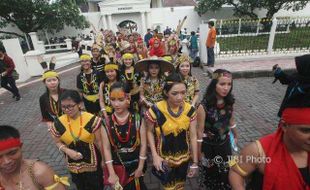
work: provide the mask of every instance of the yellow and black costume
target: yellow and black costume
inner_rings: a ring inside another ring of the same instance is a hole
[[[152,123],[156,124],[155,128],[156,136],[156,146],[157,152],[164,160],[168,161],[169,166],[172,168],[168,175],[168,182],[165,184],[163,184],[165,190],[171,190],[180,189],[184,188],[187,172],[188,166],[190,159],[190,140],[189,134],[190,122],[196,118],[196,113],[195,108],[188,103],[184,102],[183,106],[179,109],[178,113],[174,113],[170,108],[165,100],[159,102],[154,105],[146,112],[145,117]]]
[[[144,93],[145,99],[149,102],[153,104],[162,100],[163,100],[163,98],[162,93],[165,82],[165,78],[163,77],[157,80],[159,81],[154,82],[149,78],[142,79],[142,86]]]
[[[99,93],[98,95],[99,90],[100,78],[95,70],[91,70],[93,71],[89,74],[84,74],[86,73],[82,72],[77,76],[77,80],[76,81],[77,87],[83,94],[83,101],[87,112],[89,112],[93,114],[98,114],[100,110],[99,97]]]
[[[126,190],[145,190],[147,189],[145,185],[143,179],[143,175],[138,179],[133,179],[133,174],[138,167],[139,162],[140,144],[141,146],[140,133],[140,125],[141,121],[140,116],[137,112],[136,114],[130,114],[126,123],[122,125],[118,124],[117,118],[113,114],[109,116],[109,118],[106,122],[105,128],[108,135],[109,140],[111,147],[111,152],[113,163],[113,165],[123,165],[125,168],[127,173],[130,178],[129,183],[123,187]]]
[[[69,148],[81,153],[83,156],[83,158],[79,160],[74,160],[69,157],[67,159],[68,168],[72,176],[72,180],[76,185],[78,190],[102,190],[103,186],[103,174],[101,166],[101,157],[100,152],[98,148],[94,143],[95,139],[95,131],[99,129],[102,125],[101,123],[101,119],[91,114],[86,112],[82,112],[78,118],[74,119],[65,114],[55,120],[54,124],[51,130],[52,134],[57,138],[58,138]]]
[[[187,91],[185,99],[185,101],[191,104],[196,93],[198,93],[200,91],[199,86],[199,81],[195,78],[197,77],[191,76],[188,77],[184,79],[184,83],[185,83],[187,87]]]
[[[127,73],[125,70],[121,70],[120,80],[128,85],[129,89],[130,89],[131,101],[132,106],[135,112],[139,112],[139,108],[140,92],[140,83],[141,77],[140,73],[135,72],[133,67],[132,66],[132,71],[131,73]]]

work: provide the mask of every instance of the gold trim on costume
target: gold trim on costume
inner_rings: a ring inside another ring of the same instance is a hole
[[[69,179],[69,178],[65,176],[66,177],[59,177],[58,175],[54,175],[54,181],[55,183],[49,186],[44,188],[46,190],[52,190],[57,187],[58,184],[62,184],[66,186],[70,186]]]

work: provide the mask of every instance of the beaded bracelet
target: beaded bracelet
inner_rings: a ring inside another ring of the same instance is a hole
[[[110,161],[106,161],[105,164],[113,163],[113,160],[108,160]]]
[[[146,160],[147,159],[146,155],[145,157],[141,156],[138,157],[142,160]]]
[[[192,166],[194,165],[190,166],[191,169],[198,169],[198,166],[196,165]]]

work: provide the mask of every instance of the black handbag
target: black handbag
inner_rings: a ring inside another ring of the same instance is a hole
[[[12,76],[14,80],[18,80],[19,78],[19,73],[14,69],[12,72],[11,76]]]
[[[169,181],[169,174],[172,169],[173,168],[169,167],[168,162],[164,161],[162,163],[162,169],[165,171],[160,171],[158,170],[153,166],[151,171],[153,175],[159,179],[163,185],[168,183]],[[156,107],[156,103],[153,107],[155,112],[156,118],[159,119],[160,117],[159,111],[157,105]],[[165,135],[164,137],[163,132],[161,126],[159,126],[161,133],[162,143],[165,143]]]

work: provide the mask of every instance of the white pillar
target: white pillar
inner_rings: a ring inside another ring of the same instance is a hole
[[[277,20],[275,17],[272,21],[272,27],[271,27],[269,39],[268,44],[267,53],[270,54],[272,53],[274,41],[275,35],[276,34]]]
[[[199,54],[202,64],[206,64],[207,62],[207,51],[206,44],[207,36],[209,31],[208,24],[200,24],[199,28],[200,28],[199,47]]]
[[[103,24],[103,28],[106,29],[108,29],[107,20],[106,19],[106,15],[104,15],[106,14],[102,15]]]
[[[145,16],[145,12],[140,12],[141,16],[141,21],[142,29],[141,27],[142,31],[142,35],[145,35],[146,33],[146,29]]]
[[[35,32],[30,32],[29,34],[31,38],[34,49],[35,50],[39,50],[40,48],[38,44],[38,42],[37,33]]]
[[[27,69],[30,76],[40,76],[42,75],[44,71],[39,62],[38,59],[39,56],[43,56],[43,53],[41,51],[35,50],[33,51],[28,51],[24,56],[26,60],[28,69]]]
[[[163,7],[163,3],[162,0],[157,0],[157,7],[159,8]]]
[[[14,61],[16,70],[19,74],[19,80],[16,82],[23,82],[30,78],[30,74],[28,72],[27,65],[24,58],[22,50],[20,44],[19,40],[16,38],[12,38],[14,39],[8,39],[2,40],[4,46],[6,50],[6,52],[13,60]]]
[[[68,38],[66,39],[65,40],[67,47],[68,50],[72,50],[72,40]]]
[[[146,12],[146,24],[147,28],[151,28],[151,18],[150,18],[151,16],[151,12]]]
[[[112,15],[110,14],[108,14],[108,24],[109,28],[108,29],[112,30]]]

